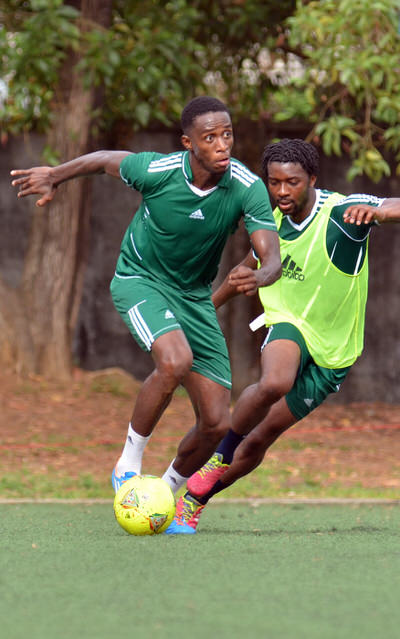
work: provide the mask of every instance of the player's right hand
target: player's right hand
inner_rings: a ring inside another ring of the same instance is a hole
[[[36,203],[37,206],[44,206],[53,199],[57,188],[52,179],[52,171],[51,167],[46,166],[34,167],[29,169],[15,170],[11,170],[11,176],[18,178],[12,180],[11,184],[19,189],[16,197],[24,197],[28,195],[37,194],[42,196]]]

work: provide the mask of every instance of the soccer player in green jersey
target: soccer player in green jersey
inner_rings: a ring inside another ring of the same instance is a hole
[[[13,185],[19,188],[18,197],[41,194],[37,204],[42,207],[54,198],[58,185],[75,177],[105,173],[123,180],[128,186],[142,193],[143,200],[124,236],[111,288],[114,303],[139,346],[152,355],[155,369],[144,382],[136,400],[123,451],[112,473],[112,483],[115,491],[130,477],[141,472],[142,455],[153,429],[168,405],[177,386],[181,384],[186,388],[194,408],[196,423],[179,445],[176,457],[163,476],[175,492],[207,460],[229,427],[231,375],[227,349],[211,298],[211,283],[216,274],[224,245],[242,217],[261,264],[256,276],[239,289],[247,295],[255,294],[259,285],[268,286],[281,275],[279,240],[266,188],[262,180],[231,156],[233,141],[232,123],[227,107],[214,97],[202,96],[189,101],[182,113],[182,143],[184,150],[166,155],[152,152],[100,151],[82,156],[54,167],[39,167],[12,171]]]
[[[271,198],[277,206],[274,212],[279,234],[283,269],[282,277],[269,287],[259,289],[259,295],[265,311],[253,324],[254,328],[266,326],[268,330],[262,347],[260,380],[242,392],[233,410],[232,426],[212,457],[187,483],[188,492],[180,499],[175,519],[168,530],[169,534],[194,534],[202,509],[210,498],[256,468],[262,461],[267,450],[280,435],[322,403],[328,394],[338,391],[349,369],[362,351],[368,278],[368,241],[371,228],[375,223],[400,221],[400,199],[381,199],[373,196],[357,194],[346,197],[340,194],[315,188],[318,171],[318,154],[313,146],[301,140],[286,140],[266,146],[263,157],[263,171]],[[251,250],[244,261],[230,273],[212,297],[217,308],[239,292],[244,284],[256,286],[257,268],[260,264]]]

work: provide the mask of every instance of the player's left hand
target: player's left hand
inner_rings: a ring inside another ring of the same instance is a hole
[[[379,208],[361,204],[356,204],[358,205],[351,206],[344,212],[343,217],[345,223],[360,225],[363,224],[370,224],[375,220],[379,220]]]
[[[256,271],[244,265],[240,265],[233,269],[229,275],[229,284],[235,288],[237,292],[242,293],[248,296],[254,295],[258,291],[257,275],[257,271]]]

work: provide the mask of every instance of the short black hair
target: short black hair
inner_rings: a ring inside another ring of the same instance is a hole
[[[317,176],[319,168],[319,157],[316,148],[311,144],[300,139],[291,139],[285,138],[278,142],[269,144],[265,148],[262,157],[262,170],[265,177],[268,177],[268,164],[272,162],[285,163],[298,163],[309,176]]]
[[[208,96],[197,96],[187,103],[182,112],[181,119],[181,125],[184,133],[192,126],[195,119],[197,116],[210,112],[226,112],[230,117],[230,113],[225,104],[216,98]]]

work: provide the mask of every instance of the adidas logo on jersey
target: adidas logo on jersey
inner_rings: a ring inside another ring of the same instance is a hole
[[[298,266],[296,264],[289,254],[288,254],[282,263],[282,276],[301,281],[303,281],[305,278],[301,268]]]
[[[165,319],[171,319],[175,318],[174,314],[169,310],[168,309],[165,313]]]
[[[189,218],[194,219],[203,220],[205,219],[201,209],[198,209],[190,214]]]

